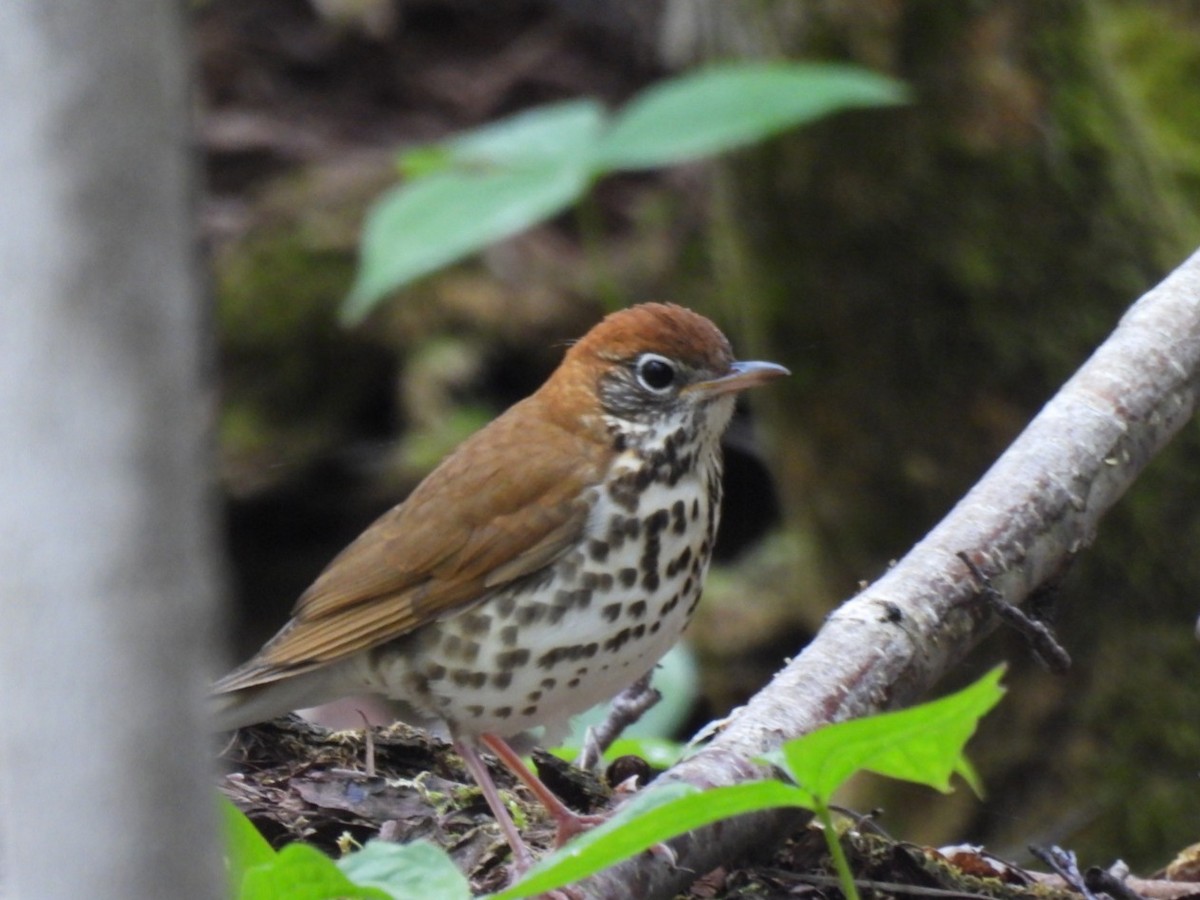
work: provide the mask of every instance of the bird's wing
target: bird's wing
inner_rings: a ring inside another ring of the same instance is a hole
[[[578,431],[552,427],[540,430],[538,446],[531,446],[526,418],[514,414],[519,405],[465,442],[416,488],[405,502],[386,513],[338,556],[298,600],[289,623],[250,661],[214,685],[215,692],[235,691],[302,672],[397,638],[467,606],[499,588],[548,565],[570,548],[582,535],[593,503],[591,487],[601,480],[612,451]]]

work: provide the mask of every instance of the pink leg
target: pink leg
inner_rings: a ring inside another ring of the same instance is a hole
[[[533,862],[531,853],[521,838],[513,820],[506,807],[485,765],[475,749],[465,741],[455,741],[454,745],[481,791],[513,852],[514,867],[519,876],[529,869]]]
[[[480,734],[479,739],[539,800],[556,823],[556,846],[560,847],[572,837],[605,820],[604,816],[578,814],[570,809],[525,766],[521,758],[506,741],[493,733]]]

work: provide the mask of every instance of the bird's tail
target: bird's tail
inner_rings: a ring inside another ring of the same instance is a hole
[[[353,688],[342,684],[332,671],[324,669],[282,677],[277,680],[229,690],[221,690],[219,681],[210,697],[209,708],[212,731],[227,731],[275,718],[294,710],[321,705],[353,692]]]

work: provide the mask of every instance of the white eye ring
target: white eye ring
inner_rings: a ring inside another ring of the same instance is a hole
[[[652,353],[646,353],[639,357],[635,365],[635,373],[639,384],[645,389],[655,394],[666,394],[675,386],[677,378],[677,365],[669,359],[660,355]]]

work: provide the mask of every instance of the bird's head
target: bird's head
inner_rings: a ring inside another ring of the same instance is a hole
[[[609,315],[569,349],[560,367],[547,386],[576,411],[586,410],[602,418],[609,430],[616,428],[626,432],[670,431],[691,422],[718,436],[728,422],[736,393],[789,373],[784,367],[768,362],[736,362],[727,338],[710,320],[692,311],[672,304],[646,303]]]

